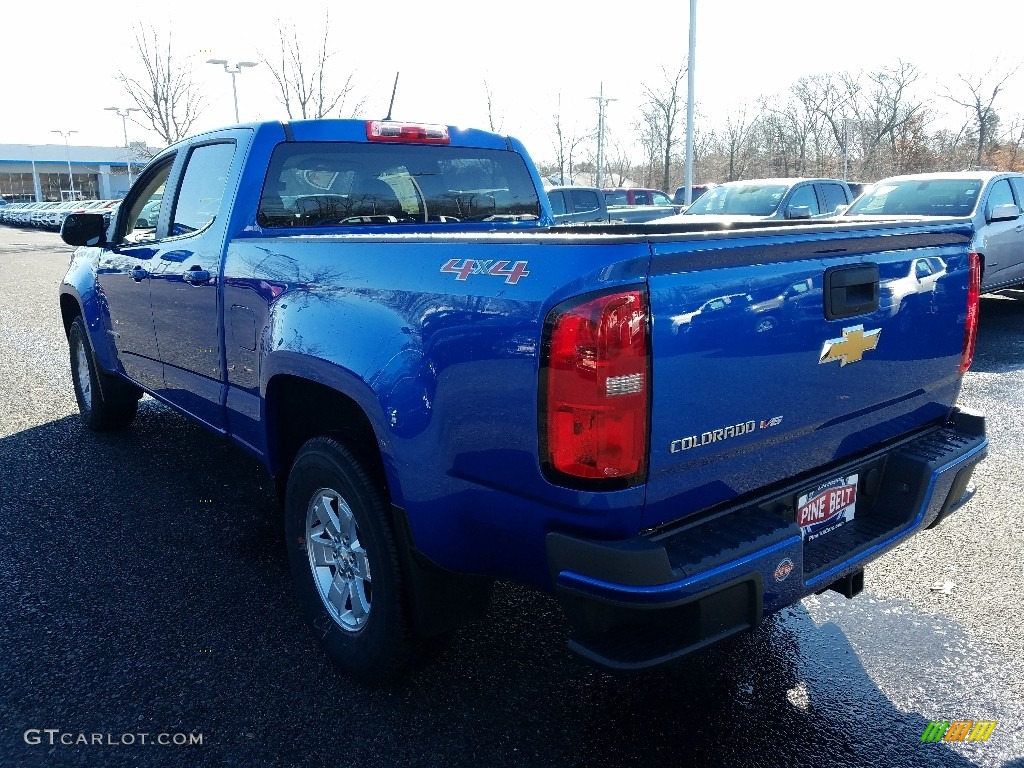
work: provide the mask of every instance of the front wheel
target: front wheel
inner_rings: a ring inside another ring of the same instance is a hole
[[[96,363],[82,316],[78,316],[72,321],[68,336],[73,387],[82,419],[89,428],[98,431],[126,428],[136,416],[141,390],[127,382],[103,371]]]
[[[285,500],[285,525],[290,565],[300,605],[331,660],[349,675],[371,683],[382,683],[399,677],[412,661],[416,645],[410,625],[405,588],[396,543],[383,492],[360,461],[344,446],[330,437],[316,437],[305,444],[296,457],[288,479]]]

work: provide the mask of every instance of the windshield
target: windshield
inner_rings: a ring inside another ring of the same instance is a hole
[[[541,212],[537,192],[522,157],[514,152],[460,147],[389,144],[385,145],[332,142],[285,142],[273,152],[256,220],[264,227],[352,226],[505,221],[537,221]]]
[[[714,188],[704,194],[685,211],[686,214],[717,214],[770,216],[777,210],[788,188],[785,184],[726,184]]]
[[[920,180],[909,179],[880,182],[862,195],[847,211],[845,215],[907,215],[930,216],[970,216],[975,206],[983,184],[980,179],[942,179]]]

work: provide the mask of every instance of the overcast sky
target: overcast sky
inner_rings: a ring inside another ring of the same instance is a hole
[[[643,83],[656,88],[663,80],[662,67],[674,73],[686,57],[689,12],[686,0],[644,5],[520,0],[510,3],[330,2],[334,61],[339,73],[354,71],[355,99],[366,99],[361,117],[384,117],[396,71],[401,72],[393,117],[487,128],[486,79],[493,94],[495,121],[503,132],[520,137],[537,160],[554,157],[552,118],[560,95],[565,126],[582,133],[596,125],[596,96],[603,80],[605,96],[618,99],[607,107],[609,133],[628,139],[638,114]],[[278,51],[276,7],[312,47],[318,43],[326,3],[316,0],[294,3],[232,5],[236,11],[209,0],[68,2],[8,2],[0,63],[3,74],[0,143],[61,143],[54,129],[78,130],[71,143],[109,146],[123,143],[121,119],[103,107],[131,104],[115,77],[119,69],[140,75],[133,35],[140,22],[173,33],[174,50],[189,63],[208,102],[195,131],[234,122],[230,76],[205,59],[255,60]],[[1024,2],[966,4],[960,0],[866,0],[802,4],[742,0],[698,0],[696,94],[700,126],[717,127],[728,111],[763,95],[782,93],[800,76],[832,71],[879,68],[900,58],[913,63],[929,78],[919,87],[926,97],[943,92],[943,83],[955,88],[957,73],[976,78],[997,63],[1001,71],[1024,63]],[[284,118],[269,70],[262,64],[237,77],[242,121]],[[1024,66],[996,103],[1003,120],[1024,115]],[[159,143],[156,134],[129,123],[129,139]],[[949,101],[936,100],[937,111],[957,112]]]

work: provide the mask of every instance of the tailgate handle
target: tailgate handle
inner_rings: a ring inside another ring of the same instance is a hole
[[[876,311],[879,304],[879,272],[877,264],[831,267],[824,272],[824,311],[827,320],[841,319]]]

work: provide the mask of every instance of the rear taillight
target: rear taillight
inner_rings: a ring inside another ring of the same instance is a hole
[[[647,435],[649,384],[648,314],[645,291],[629,290],[580,301],[566,302],[552,310],[547,319],[545,354],[542,364],[541,415],[541,459],[548,475],[556,481],[592,481],[604,487],[631,485],[643,481],[647,465]]]
[[[981,279],[981,261],[978,253],[969,253],[969,280],[965,335],[959,372],[964,373],[969,369],[972,363],[975,350],[980,307]]]

